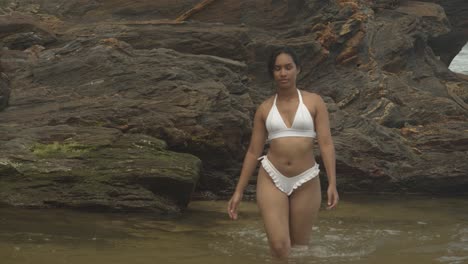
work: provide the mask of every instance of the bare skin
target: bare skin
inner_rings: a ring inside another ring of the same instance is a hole
[[[307,246],[309,243],[312,227],[316,220],[321,202],[320,178],[317,177],[305,183],[298,188],[289,196],[278,189],[266,171],[260,166],[257,182],[257,202],[264,224],[272,254],[276,258],[284,259],[289,255],[292,246],[297,245]],[[313,118],[317,137],[328,178],[329,185],[327,191],[327,209],[331,209],[337,206],[339,198],[336,187],[335,164],[335,153],[330,131],[328,113],[326,106],[321,97],[317,94],[301,91],[303,101]],[[314,151],[314,139],[305,137],[283,137],[272,140],[267,154],[268,158],[283,175],[290,177],[297,175],[310,168],[315,164]],[[261,156],[267,136],[265,122],[273,103],[274,97],[270,97],[259,106],[254,117],[254,124],[250,144],[245,157],[240,177],[235,191],[228,204],[228,212],[231,219],[237,219],[238,215],[237,211],[245,188],[258,163],[257,159]],[[277,107],[287,127],[291,127],[299,102],[296,85],[296,79],[299,71],[290,55],[281,52],[276,58],[273,74],[277,87]]]

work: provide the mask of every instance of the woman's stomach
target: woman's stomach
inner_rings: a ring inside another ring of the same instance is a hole
[[[284,175],[290,177],[295,176],[310,168],[315,165],[314,150],[313,148],[315,139],[306,137],[284,137],[274,139],[270,142],[270,146],[267,154],[268,158],[279,171]]]

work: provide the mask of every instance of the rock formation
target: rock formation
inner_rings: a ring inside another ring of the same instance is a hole
[[[289,45],[296,49],[303,60],[303,69],[298,82],[300,88],[320,94],[328,104],[337,154],[338,187],[341,191],[366,192],[395,192],[466,193],[468,185],[468,107],[468,83],[447,69],[452,51],[433,43],[453,31],[452,13],[447,17],[442,6],[450,1],[426,2],[388,0],[370,1],[364,0],[214,1],[178,21],[174,20],[201,1],[190,1],[48,0],[4,1],[0,21],[1,34],[0,129],[0,201],[13,205],[39,207],[56,206],[91,209],[149,211],[159,213],[178,212],[186,206],[197,184],[197,193],[225,195],[230,193],[236,181],[250,136],[252,118],[256,105],[275,92],[266,72],[265,62],[270,51],[278,45]]]
[[[468,4],[463,0],[422,0],[424,1],[438,4],[444,8],[445,13],[446,13],[451,25],[451,30],[445,34],[444,34],[433,39],[430,39],[428,43],[436,55],[440,56],[440,58],[446,65],[450,65],[450,63],[468,41]]]

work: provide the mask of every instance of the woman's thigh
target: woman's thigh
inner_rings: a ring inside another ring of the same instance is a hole
[[[277,188],[271,178],[262,167],[260,167],[257,182],[257,204],[259,208],[270,245],[274,243],[285,243],[290,244],[289,227],[289,205],[288,196]]]
[[[312,228],[316,221],[321,202],[321,193],[319,176],[318,176],[305,183],[295,190],[293,192],[290,196],[289,202],[290,218],[290,227],[291,243],[297,245],[307,245],[311,236]]]

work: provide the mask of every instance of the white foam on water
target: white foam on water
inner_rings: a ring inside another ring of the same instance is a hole
[[[468,227],[464,227],[466,228],[461,228],[459,232],[454,236],[457,237],[458,237],[461,242],[468,242]],[[467,246],[468,248],[468,245]]]
[[[421,241],[423,244],[434,241],[434,243],[400,250],[403,254],[430,254],[439,251],[439,256],[434,259],[434,263],[453,264],[467,263],[468,243],[468,228],[463,224],[459,224],[454,229],[449,243],[438,244],[437,240],[441,237],[439,233],[426,233],[426,228],[410,231],[399,230],[394,228],[341,228],[337,225],[328,226],[324,228],[314,227],[310,246],[293,246],[290,255],[293,264],[305,263],[309,264],[318,263],[324,264],[329,263],[343,263],[350,262],[357,263],[390,245],[397,243],[401,239],[416,241]],[[210,248],[227,256],[246,256],[250,259],[262,260],[264,262],[271,259],[267,237],[262,227],[250,227],[246,228],[239,228],[217,232],[222,239],[210,244]],[[427,222],[422,224],[415,221],[411,223],[421,227],[429,226]]]
[[[458,224],[456,228],[455,234],[451,236],[452,241],[447,244],[446,249],[445,256],[442,256],[436,259],[438,262],[450,264],[464,264],[468,263],[468,228]]]
[[[389,235],[400,235],[402,232],[398,230],[394,230],[384,229],[386,230],[381,230],[384,232]]]
[[[459,257],[453,256],[444,256],[439,258],[436,260],[443,263],[454,264],[463,264],[467,263],[468,259],[468,256]]]
[[[350,259],[354,259],[367,256],[376,250],[376,246],[380,243],[375,243],[375,240],[380,239],[381,236],[390,236],[387,231],[373,230],[349,234],[349,230],[341,229],[331,228],[332,231],[321,232],[316,232],[313,236],[310,246],[292,246],[290,258],[298,260],[306,258],[308,263],[314,259],[329,260],[345,258]],[[226,242],[216,242],[209,244],[210,248],[229,256],[236,255],[245,255],[254,256],[257,254],[266,259],[270,256],[270,251],[266,235],[263,229],[259,228],[244,228],[239,230],[232,230],[220,235],[227,235]],[[373,239],[374,243],[362,243]]]
[[[262,229],[256,228],[244,228],[240,229],[230,230],[224,233],[219,233],[220,236],[226,236],[222,243],[218,241],[209,244],[210,248],[221,253],[229,256],[236,255],[241,255],[255,257],[262,257],[264,258],[269,257],[269,252],[268,243],[266,235]]]
[[[468,227],[465,227],[460,229],[457,233],[452,236],[452,242],[450,242],[448,247],[449,251],[456,252],[463,252],[466,256],[468,253]]]
[[[468,74],[468,42],[462,49],[458,55],[453,59],[449,67],[449,69],[453,71],[454,72],[456,72],[464,74]]]
[[[308,255],[304,254],[301,256],[311,256],[328,259],[329,258],[348,258],[349,260],[367,256],[376,250],[376,246],[372,245],[365,248],[362,248],[355,250],[350,251],[345,249],[331,246],[312,246],[308,252]]]

